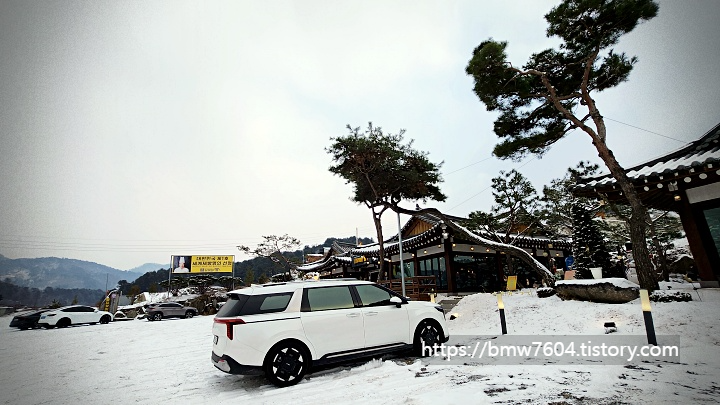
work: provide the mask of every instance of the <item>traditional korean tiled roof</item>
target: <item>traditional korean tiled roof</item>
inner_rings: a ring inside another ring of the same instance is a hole
[[[311,263],[298,266],[298,270],[309,272],[310,271],[320,271],[333,268],[344,265],[348,265],[352,263],[352,257],[349,255],[340,255],[338,256],[330,255],[322,260]]]
[[[339,254],[348,252],[356,247],[356,245],[354,244],[344,242],[334,241],[332,245],[332,250],[338,253]]]
[[[662,156],[626,169],[627,175],[639,190],[646,193],[643,200],[658,208],[670,209],[672,197],[666,190],[675,190],[705,184],[709,175],[720,176],[720,123],[699,139],[690,143],[679,149]],[[598,192],[606,193],[616,189],[619,194],[619,189],[613,176],[608,173],[580,180],[579,184],[574,188],[573,193],[582,196],[590,196]]]
[[[426,245],[430,243],[433,243],[441,238],[440,224],[438,223],[429,230],[421,234],[402,240],[403,250],[404,251],[412,249],[420,245]],[[357,255],[375,256],[379,255],[379,246],[378,242],[373,244],[364,246],[359,248],[353,249],[351,253]],[[395,235],[384,243],[385,256],[399,253],[399,241],[397,235]]]
[[[432,225],[429,229],[422,233],[402,240],[402,247],[405,252],[412,250],[420,246],[426,246],[442,243],[443,224],[446,229],[461,230],[465,233],[464,228],[455,223],[464,219],[457,217],[446,217],[445,222],[433,214],[418,214],[414,218],[427,222]],[[318,271],[333,268],[339,265],[348,265],[352,263],[352,256],[358,256],[375,257],[379,256],[380,244],[374,243],[364,246],[354,247],[341,252],[333,247],[324,260],[301,266],[297,269],[304,271]],[[570,249],[570,241],[559,240],[542,237],[536,237],[515,235],[513,244],[519,247],[529,249],[529,248],[546,249],[551,243],[554,249]],[[384,242],[385,257],[398,254],[400,250],[399,245],[398,234]],[[413,220],[409,220],[402,229],[403,233],[407,230]],[[462,237],[462,233],[457,236]]]

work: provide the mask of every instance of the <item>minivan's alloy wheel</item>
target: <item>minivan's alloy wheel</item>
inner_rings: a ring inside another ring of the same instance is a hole
[[[423,352],[423,346],[426,348],[430,348],[441,343],[441,331],[433,322],[423,322],[416,333],[415,341],[415,350],[417,355],[424,357],[432,354],[426,350]]]
[[[185,318],[192,318],[194,315],[193,311],[188,310],[185,314]]]
[[[268,354],[264,367],[267,378],[276,386],[283,387],[293,385],[299,382],[306,373],[309,366],[310,359],[306,349],[299,344],[294,342],[283,342],[272,348]]]

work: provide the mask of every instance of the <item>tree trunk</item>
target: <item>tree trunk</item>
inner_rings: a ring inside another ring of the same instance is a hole
[[[639,283],[642,288],[651,291],[657,290],[659,287],[655,277],[649,251],[646,244],[647,224],[646,225],[647,212],[625,170],[621,167],[604,141],[606,135],[602,132],[599,137],[594,137],[593,142],[600,156],[617,182],[629,203],[631,210],[631,214],[629,219],[630,235],[632,246],[632,252]]]
[[[541,72],[541,80],[550,93],[549,99],[554,103],[556,108],[564,114],[566,118],[589,135],[600,157],[606,165],[627,199],[631,208],[631,215],[629,219],[631,241],[633,245],[633,255],[636,270],[641,288],[653,291],[659,289],[658,284],[653,274],[653,268],[646,242],[646,224],[647,212],[625,171],[619,164],[605,142],[607,133],[606,127],[602,116],[597,108],[588,88],[588,82],[590,73],[598,55],[599,48],[586,58],[583,82],[581,86],[582,100],[588,109],[588,115],[595,125],[597,132],[594,131],[581,120],[576,117],[562,105],[555,92],[555,88],[551,85],[547,76]]]
[[[661,271],[661,274],[659,280],[669,281],[669,273],[670,269],[667,260],[666,250],[662,246],[662,244],[657,236],[655,223],[652,219],[649,214],[647,220],[649,225],[649,229],[656,252],[658,257],[657,264]]]
[[[512,256],[510,255],[506,255],[506,259],[507,273],[506,275],[515,275],[515,274],[512,262]]]
[[[658,271],[655,272],[656,280],[662,279],[665,281],[669,281],[669,269],[664,251],[659,240],[656,235],[655,230],[654,224],[651,223],[648,228],[651,235],[651,239],[657,255],[657,267],[659,267],[661,274],[660,278],[658,278]]]
[[[382,228],[381,217],[383,211],[376,213],[373,209],[373,220],[375,225],[377,237],[379,242],[379,265],[378,282],[386,279],[385,269],[384,252],[384,245]]]

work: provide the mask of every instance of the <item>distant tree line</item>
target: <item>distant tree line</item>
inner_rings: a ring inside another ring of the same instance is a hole
[[[265,257],[256,257],[251,259],[234,263],[234,281],[231,275],[224,273],[218,273],[211,283],[229,288],[233,286],[248,285],[252,283],[261,283],[269,281],[271,277],[284,271],[283,266]],[[169,269],[160,269],[155,271],[148,272],[131,282],[120,280],[118,286],[123,295],[134,295],[143,292],[156,292],[167,291],[168,283]],[[307,245],[302,249],[291,252],[283,252],[286,257],[301,263],[305,254],[323,254],[325,247],[329,247],[335,242],[356,244],[355,237],[339,238],[330,237],[322,245]],[[208,281],[197,279],[201,275],[193,274],[173,274],[171,281],[170,290],[190,286],[203,288]],[[375,241],[371,238],[364,237],[356,239],[360,244],[369,244]]]
[[[47,287],[43,290],[36,288],[15,285],[5,281],[0,281],[0,305],[19,307],[34,307],[63,306],[77,304],[96,306],[105,298],[105,292],[99,289],[70,289]],[[257,257],[241,262],[234,262],[234,278],[226,272],[214,275],[180,274],[173,275],[170,290],[176,290],[181,287],[194,286],[202,290],[211,285],[219,285],[229,288],[256,283],[269,282],[272,276],[283,272],[283,267],[267,258]],[[160,269],[143,274],[134,281],[120,280],[117,286],[123,295],[136,295],[142,292],[156,292],[167,291],[169,269]],[[302,263],[304,255],[311,254],[323,254],[325,247],[330,247],[335,241],[356,244],[356,237],[346,238],[329,238],[321,245],[306,246],[302,249],[283,253],[290,258]],[[359,238],[357,241],[363,244],[373,243],[373,238]]]
[[[0,305],[19,307],[45,307],[53,304],[63,306],[77,304],[96,306],[104,298],[104,294],[102,290],[85,289],[70,289],[47,287],[42,290],[24,286],[18,286],[8,282],[0,281]]]

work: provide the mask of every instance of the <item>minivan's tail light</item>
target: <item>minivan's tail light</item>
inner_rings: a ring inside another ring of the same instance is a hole
[[[228,340],[233,340],[233,326],[235,325],[246,324],[243,320],[239,318],[215,318],[214,321],[215,323],[224,324],[226,325],[226,332]]]

